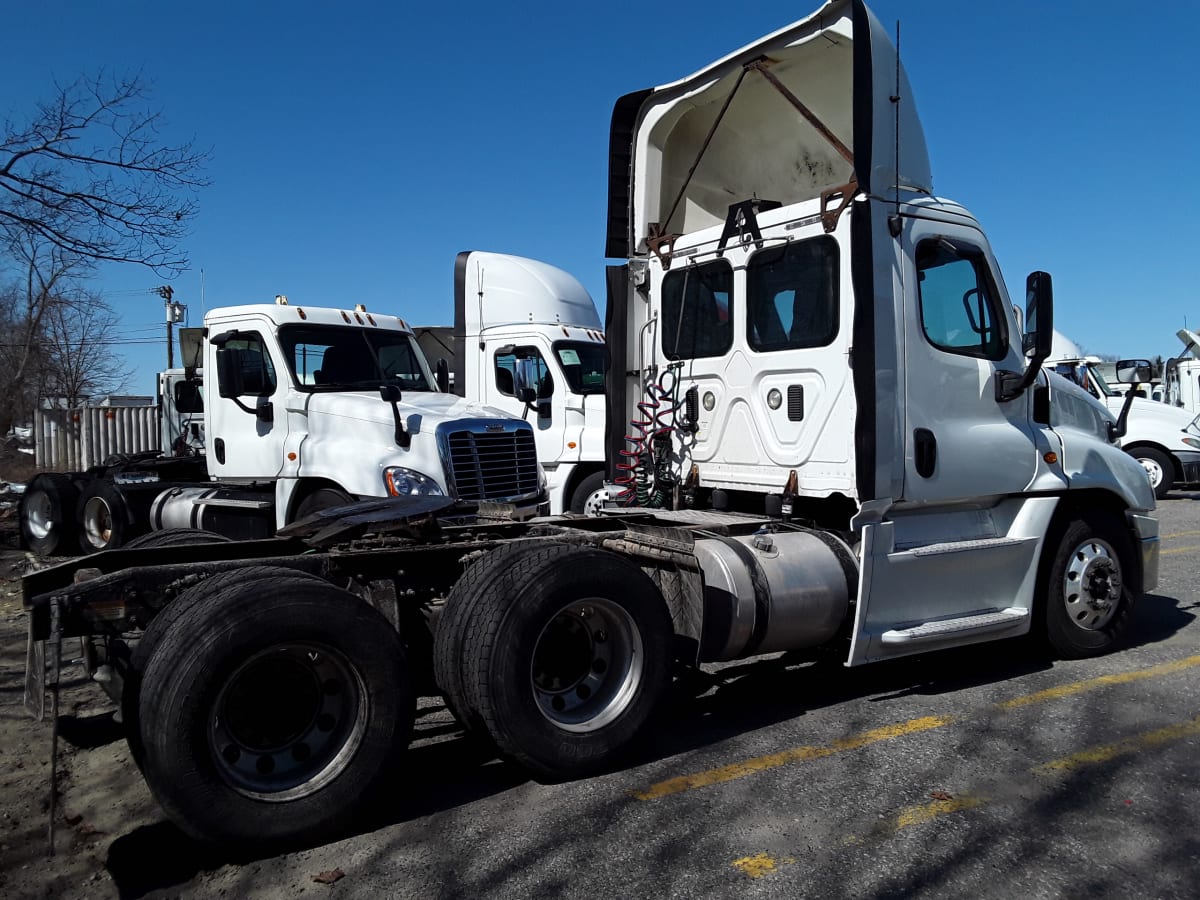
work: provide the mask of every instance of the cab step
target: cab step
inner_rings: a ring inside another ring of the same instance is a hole
[[[1015,627],[1028,619],[1029,609],[1011,607],[1006,609],[980,611],[964,616],[934,620],[904,628],[885,631],[880,636],[880,643],[885,646],[892,646],[940,641],[950,637],[961,637],[972,634],[999,632]]]

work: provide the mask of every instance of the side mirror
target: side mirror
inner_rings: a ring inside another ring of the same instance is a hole
[[[1027,276],[1027,288],[1022,349],[1029,361],[1023,372],[999,371],[995,381],[995,396],[997,402],[1008,402],[1017,398],[1034,383],[1046,359],[1050,356],[1053,337],[1053,301],[1051,275],[1038,271]]]
[[[1139,384],[1148,383],[1153,380],[1153,367],[1149,360],[1142,359],[1136,360],[1121,360],[1116,365],[1116,377],[1118,382],[1125,384]]]
[[[531,359],[517,359],[515,373],[515,393],[518,400],[524,403],[530,404],[537,400],[537,382],[536,361]]]
[[[449,369],[446,358],[439,358],[436,364],[435,373],[435,380],[439,391],[445,393],[450,392]]]
[[[1027,279],[1026,307],[1024,321],[1023,349],[1026,355],[1042,361],[1049,357],[1053,338],[1053,297],[1051,276],[1045,272],[1032,272]]]
[[[217,379],[219,396],[228,399],[235,399],[243,396],[246,392],[243,378],[240,351],[226,347],[219,347],[216,352]]]

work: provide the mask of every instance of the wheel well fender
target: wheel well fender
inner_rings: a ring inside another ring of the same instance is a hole
[[[584,479],[597,472],[603,473],[605,468],[603,463],[581,463],[575,466],[565,486],[564,495],[565,504],[569,504],[575,492]]]
[[[277,482],[277,505],[281,508],[286,509],[286,515],[282,524],[290,524],[294,519],[296,510],[305,499],[320,489],[327,488],[334,489],[349,494],[344,487],[331,479],[319,478],[302,478],[294,482],[289,493],[281,497],[278,493],[283,486],[283,481]]]
[[[1039,562],[1039,584],[1048,572],[1061,536],[1071,521],[1087,514],[1099,512],[1118,518],[1128,533],[1130,528],[1126,515],[1129,510],[1128,505],[1118,496],[1102,489],[1087,489],[1067,493],[1063,495],[1051,519]],[[1136,543],[1130,531],[1130,539],[1133,544],[1131,555],[1134,563],[1135,593],[1140,594],[1143,577],[1141,553],[1137,552]]]

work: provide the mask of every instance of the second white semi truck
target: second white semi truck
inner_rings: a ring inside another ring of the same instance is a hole
[[[551,512],[595,513],[604,500],[605,351],[603,330],[591,296],[574,275],[537,260],[502,254],[474,251],[460,253],[456,259],[454,283],[454,326],[417,327],[418,340],[430,360],[447,359],[452,393],[529,421],[534,428],[538,457],[546,473]]]

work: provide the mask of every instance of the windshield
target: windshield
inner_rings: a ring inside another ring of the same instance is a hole
[[[326,325],[289,325],[280,328],[279,337],[290,370],[295,382],[302,390],[325,391],[376,389],[385,384],[396,385],[404,391],[435,391],[428,366],[412,335],[405,332]]]
[[[1100,390],[1104,396],[1109,397],[1116,396],[1117,392],[1112,389],[1097,369],[1093,365],[1088,365],[1087,367],[1098,390]]]
[[[605,358],[605,347],[594,343],[559,341],[554,344],[554,351],[562,370],[570,391],[576,394],[604,394]]]

